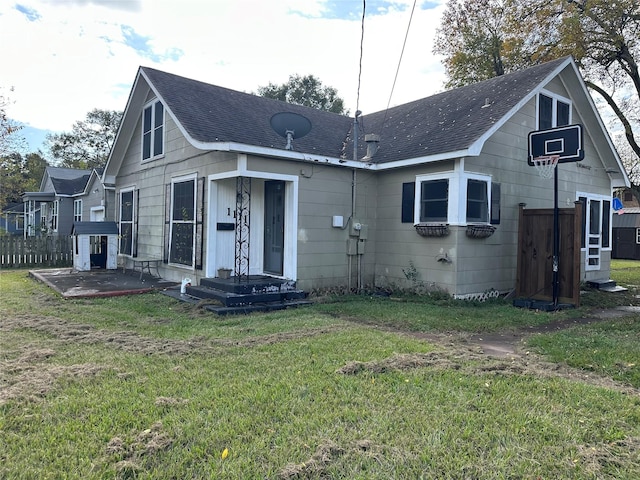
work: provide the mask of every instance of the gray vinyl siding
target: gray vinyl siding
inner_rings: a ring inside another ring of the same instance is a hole
[[[393,287],[410,288],[417,286],[406,275],[412,265],[416,269],[419,283],[430,289],[441,289],[455,294],[455,263],[448,264],[438,261],[438,256],[444,254],[455,260],[457,231],[454,227],[447,237],[423,237],[418,235],[412,223],[401,223],[402,183],[415,182],[417,175],[449,171],[453,170],[453,163],[449,161],[416,167],[379,173],[378,178],[378,211],[376,239],[376,263],[375,267],[376,285],[383,287]]]
[[[351,194],[352,188],[352,170],[331,166],[254,157],[248,157],[248,170],[275,174],[298,175],[297,283],[300,288],[309,289],[319,289],[338,286],[348,287],[349,257],[347,253],[347,241],[349,237],[349,220],[352,208]],[[373,284],[373,266],[375,262],[375,248],[373,235],[375,228],[375,192],[376,176],[368,174],[358,180],[356,208],[357,220],[368,226],[370,232],[361,261],[363,284]],[[352,287],[357,285],[357,259],[354,255],[352,259]],[[332,227],[332,216],[343,216],[345,228]]]
[[[142,134],[141,117],[137,121],[119,169],[115,189],[106,191],[107,212],[117,212],[120,190],[133,187],[138,192],[138,256],[164,257],[166,185],[176,177],[194,175],[199,178],[234,172],[243,164],[252,182],[251,248],[259,251],[262,246],[264,182],[271,178],[289,178],[288,189],[297,184],[297,227],[294,241],[297,266],[295,274],[299,287],[308,290],[349,286],[356,287],[360,276],[364,286],[398,287],[407,288],[419,286],[461,296],[481,293],[491,289],[506,292],[514,288],[516,279],[519,205],[523,203],[529,208],[553,208],[553,181],[540,178],[536,170],[527,164],[528,134],[536,128],[536,101],[533,97],[485,142],[480,155],[382,171],[356,170],[355,219],[367,226],[368,234],[363,255],[347,255],[347,246],[350,239],[357,241],[350,233],[353,169],[342,166],[224,152],[199,150],[189,143],[166,110],[164,128],[164,153],[161,157],[141,162]],[[450,235],[443,237],[421,237],[412,223],[402,223],[402,186],[420,176],[454,171],[455,165],[466,173],[487,176],[501,187],[500,222],[492,236],[484,239],[473,239],[466,236],[466,225],[450,225]],[[165,279],[176,281],[187,275],[196,284],[201,277],[228,263],[235,247],[227,233],[216,233],[216,222],[226,223],[234,220],[226,208],[235,206],[235,178],[222,178],[205,182],[203,270],[161,264],[160,272]],[[580,164],[564,164],[559,167],[559,207],[573,207],[577,191],[606,196],[611,194],[611,184],[603,170],[597,147],[587,133],[585,137],[586,159]],[[544,89],[569,98],[563,82],[556,78]],[[602,272],[609,269],[610,251],[604,250],[601,259]],[[344,228],[332,227],[333,216],[343,216]],[[572,123],[581,123],[580,109],[574,106]],[[412,280],[408,273],[416,268],[417,278]]]
[[[347,284],[347,257],[346,253],[348,233],[348,220],[351,213],[351,176],[349,170],[321,166],[313,168],[312,178],[300,177],[299,183],[298,212],[298,282],[308,288],[312,285],[316,288]],[[333,215],[342,215],[347,226],[344,230],[332,227],[332,219]]]
[[[73,222],[73,197],[56,197],[58,201],[58,218],[57,231],[58,235],[70,235],[72,230]]]
[[[516,278],[519,204],[524,203],[530,208],[553,208],[553,180],[541,179],[536,170],[527,163],[527,137],[529,132],[535,129],[536,115],[536,102],[533,98],[485,142],[481,155],[464,159],[464,172],[490,175],[493,182],[501,184],[501,217],[495,233],[490,238],[480,239],[466,237],[466,226],[450,226],[450,234],[445,237],[420,237],[411,223],[401,223],[401,205],[402,183],[415,181],[416,175],[452,171],[452,164],[439,162],[429,165],[379,173],[378,184],[377,253],[375,269],[376,285],[414,286],[406,274],[411,265],[416,268],[419,282],[426,288],[439,288],[458,296],[480,293],[493,289],[504,292],[514,289]],[[575,163],[562,164],[559,168],[559,208],[574,207],[577,190],[603,195],[610,195],[610,184],[601,171],[601,163],[591,139],[586,135],[585,141],[586,159],[580,164],[591,168],[583,168]],[[605,249],[602,253],[600,277],[603,271],[608,271],[610,252]],[[548,90],[568,97],[556,81]],[[437,261],[445,253],[452,263]],[[580,123],[580,117],[574,109],[573,122]]]
[[[76,197],[75,199],[82,199],[82,221],[91,221],[91,212],[92,208],[103,206],[104,201],[104,189],[101,183],[97,177],[91,176],[92,179],[86,189],[88,194]],[[105,209],[105,221],[111,221],[114,219],[107,217],[109,211]]]

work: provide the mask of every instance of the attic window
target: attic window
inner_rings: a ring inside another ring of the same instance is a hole
[[[538,129],[542,130],[569,125],[571,122],[571,104],[570,100],[548,93],[544,94],[540,93],[538,97]]]
[[[156,101],[144,108],[143,115],[142,161],[160,157],[163,153],[164,131],[164,109],[161,101]]]

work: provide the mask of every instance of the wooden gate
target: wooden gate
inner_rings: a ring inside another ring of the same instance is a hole
[[[553,209],[527,209],[521,208],[519,218],[518,258],[517,264],[516,297],[553,301]],[[579,306],[580,294],[580,258],[582,211],[581,205],[577,203],[576,208],[567,208],[559,209],[559,256],[558,269],[559,281],[558,302]]]

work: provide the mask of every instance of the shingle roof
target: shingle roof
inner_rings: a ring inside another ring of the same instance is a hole
[[[79,194],[84,192],[88,179],[89,181],[90,175],[86,174],[80,177],[68,179],[64,179],[55,177],[51,177],[51,181],[54,187],[55,191],[57,195],[74,195]]]
[[[612,228],[640,228],[640,209],[635,207],[629,208],[623,208],[623,214],[614,214],[612,217]]]
[[[50,166],[46,168],[46,176],[48,176],[53,186],[56,195],[74,195],[83,193],[91,174],[91,170],[76,169],[63,167],[56,167]]]
[[[24,203],[20,202],[21,203],[12,203],[7,205],[2,211],[2,213],[23,213],[24,211]]]
[[[312,124],[311,133],[293,141],[294,150],[314,154],[338,158],[342,154],[343,144],[353,121],[348,117],[228,89],[145,67],[141,67],[168,107],[175,115],[180,123],[194,140],[207,143],[222,142],[232,142],[270,148],[284,149],[287,141],[272,129],[269,122],[273,115],[284,111],[298,113],[309,119]]]
[[[389,109],[387,112],[380,112],[365,116],[363,120],[365,130],[382,135],[375,161],[380,163],[458,151],[469,147],[531,92],[562,63],[567,61],[567,57],[467,86],[454,89]]]
[[[364,136],[367,132],[381,135],[379,148],[372,162],[383,163],[459,151],[468,148],[497,123],[567,59],[566,57],[520,71],[445,92],[379,112],[360,116],[358,159],[366,154]],[[265,98],[220,87],[142,66],[140,70],[148,79],[188,134],[196,141],[205,143],[232,142],[254,146],[283,149],[287,142],[270,128],[269,120],[274,114],[285,111],[302,114],[312,122],[312,129],[305,137],[294,140],[294,150],[306,153],[331,157],[352,159],[353,147],[350,138],[353,122],[353,118]]]

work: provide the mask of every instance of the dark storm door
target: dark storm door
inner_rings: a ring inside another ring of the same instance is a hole
[[[90,264],[92,268],[97,268],[106,269],[107,258],[108,242],[108,236],[90,236]]]
[[[279,275],[283,275],[284,245],[284,201],[285,181],[265,181],[265,220],[264,243],[264,272]]]

